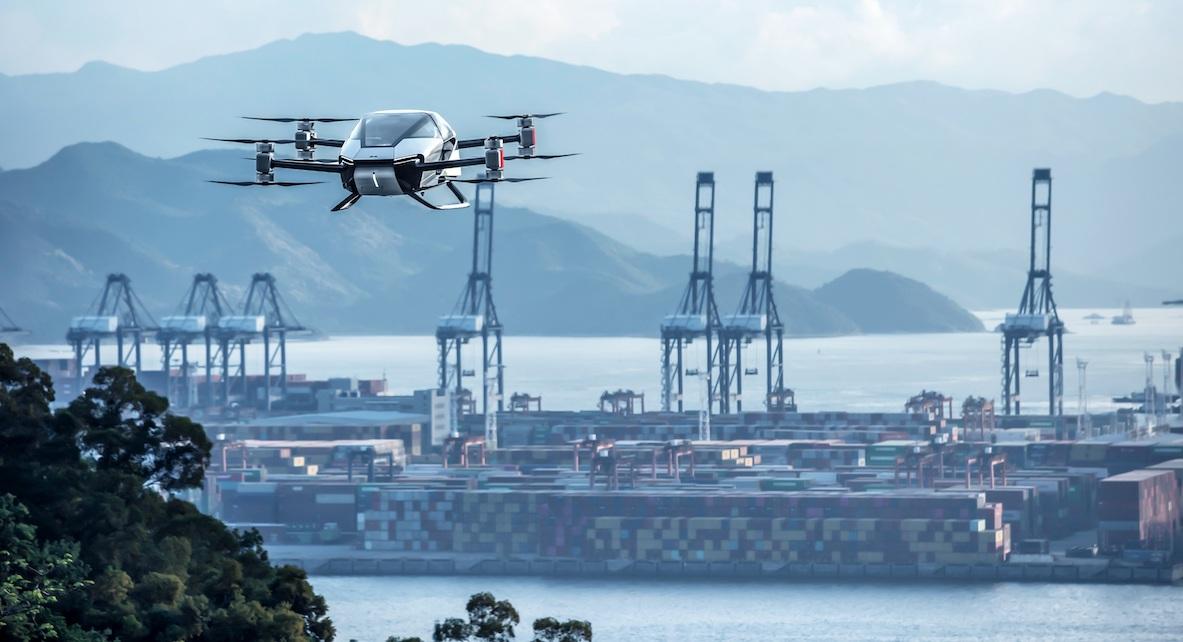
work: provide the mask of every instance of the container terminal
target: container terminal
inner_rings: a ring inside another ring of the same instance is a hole
[[[74,319],[66,336],[74,357],[41,362],[70,396],[81,390],[88,370],[103,364],[103,346],[180,411],[200,419],[216,443],[203,488],[188,499],[239,529],[258,529],[276,561],[296,564],[318,574],[612,574],[648,576],[1074,581],[1169,583],[1183,581],[1183,430],[1171,353],[1161,354],[1162,386],[1158,388],[1148,353],[1146,389],[1126,399],[1136,406],[1112,413],[1063,413],[1064,326],[1051,287],[1051,171],[1033,171],[1028,276],[1018,308],[1002,322],[1000,401],[980,396],[958,400],[927,389],[901,402],[901,412],[802,411],[784,375],[784,331],[772,288],[773,178],[769,171],[755,175],[751,273],[735,314],[720,314],[713,283],[714,175],[701,171],[695,181],[694,244],[689,282],[675,311],[660,321],[659,399],[647,410],[644,394],[628,390],[604,391],[591,411],[543,410],[542,398],[522,392],[505,399],[503,332],[492,296],[493,185],[477,185],[471,270],[455,309],[441,317],[435,336],[439,357],[433,387],[394,396],[381,381],[310,380],[288,371],[287,340],[309,332],[286,305],[272,274],[254,274],[242,305],[232,306],[212,274],[196,274],[178,310],[157,322],[138,300],[126,275],[110,274],[94,309]],[[1048,414],[1023,414],[1021,387],[1030,378],[1045,379]],[[156,341],[164,356],[161,370],[144,369],[141,345]],[[763,399],[744,397],[744,378],[763,375]],[[247,373],[247,351],[262,349],[263,373]],[[699,410],[688,410],[687,378],[699,380]],[[688,351],[705,348],[706,368],[686,368]],[[1027,363],[1029,347],[1047,342],[1046,362]],[[480,378],[476,394],[464,382]]]

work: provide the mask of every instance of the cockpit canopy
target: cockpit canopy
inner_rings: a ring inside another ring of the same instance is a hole
[[[410,138],[440,138],[442,134],[434,120],[429,114],[422,112],[374,112],[362,118],[351,133],[348,139],[359,141],[362,147],[392,147],[402,140]]]

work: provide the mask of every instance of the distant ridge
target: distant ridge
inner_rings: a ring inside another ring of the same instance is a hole
[[[843,312],[865,332],[883,333],[898,332],[903,328],[916,332],[971,332],[985,329],[980,319],[922,283],[890,272],[866,269],[853,269],[814,291],[817,298]]]
[[[78,72],[1,77],[0,165],[10,168],[36,166],[64,146],[83,141],[115,140],[147,155],[173,157],[200,149],[202,136],[283,135],[286,129],[240,121],[240,114],[308,111],[354,114],[381,107],[414,106],[441,110],[461,132],[480,135],[497,129],[481,114],[525,109],[566,110],[567,116],[547,122],[541,137],[547,150],[583,152],[546,172],[553,180],[498,194],[501,202],[595,224],[599,231],[652,252],[675,253],[686,234],[694,172],[714,170],[719,186],[717,235],[725,249],[750,239],[751,180],[755,170],[773,170],[777,181],[777,245],[823,251],[865,241],[959,252],[1024,248],[1030,169],[1036,165],[1053,167],[1056,209],[1056,267],[1151,286],[1172,286],[1156,271],[1152,283],[1103,272],[1095,258],[1119,265],[1153,250],[1157,239],[1144,231],[1175,229],[1183,190],[1176,170],[1183,164],[1183,103],[1148,104],[1107,93],[1083,99],[1044,89],[1020,93],[961,89],[923,80],[859,89],[776,92],[651,75],[625,75],[533,57],[495,55],[464,46],[427,44],[406,46],[347,33],[305,35],[245,51],[209,57],[159,71],[141,72],[103,63],[85,65]],[[375,83],[373,69],[431,69],[431,73],[387,75]],[[638,235],[631,222],[640,218],[653,233]],[[719,255],[742,263],[744,253],[726,249]]]
[[[324,333],[431,334],[438,316],[450,311],[468,270],[471,239],[471,212],[440,215],[395,198],[364,200],[344,217],[326,212],[340,187],[326,184],[282,191],[226,189],[203,181],[252,168],[236,151],[203,151],[168,160],[145,157],[113,142],[70,145],[36,168],[0,172],[0,237],[15,240],[0,256],[0,302],[35,332],[31,340],[58,341],[70,317],[87,310],[108,271],[128,273],[145,304],[159,316],[174,311],[194,272],[214,272],[233,301],[238,299],[252,272],[271,271],[301,320]],[[636,250],[586,226],[499,203],[495,218],[494,286],[503,323],[515,335],[655,335],[661,318],[673,309],[682,290],[690,261],[686,256],[661,257]],[[809,289],[778,283],[776,295],[790,336],[850,334],[869,330],[853,316],[860,310],[847,299],[827,301]],[[898,279],[911,284],[907,304],[937,310],[921,324],[898,315],[896,325],[871,331],[955,330],[967,312],[920,284],[877,271],[855,284],[875,291],[897,286]],[[723,312],[736,305],[747,275],[738,265],[718,261],[716,291]]]

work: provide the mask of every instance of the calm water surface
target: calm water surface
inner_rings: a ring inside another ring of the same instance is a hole
[[[418,635],[428,639],[434,620],[461,614],[468,595],[485,589],[513,602],[523,617],[518,639],[528,639],[532,619],[547,615],[591,620],[597,641],[758,642],[801,639],[820,640],[1179,640],[1183,634],[1183,587],[1034,584],[917,584],[767,583],[518,578],[418,577],[361,578],[313,577],[314,588],[326,597],[341,640],[385,640],[388,635]]]
[[[997,398],[1001,386],[999,334],[991,332],[976,333],[880,335],[785,340],[786,385],[795,389],[801,410],[900,410],[906,398],[924,389],[935,389],[960,399],[971,394]],[[605,389],[629,388],[646,393],[647,408],[655,409],[659,394],[659,341],[655,338],[620,338],[510,337],[504,339],[507,394],[518,391],[542,395],[544,409],[592,409]],[[1076,358],[1087,359],[1089,408],[1095,410],[1110,409],[1112,396],[1142,389],[1145,381],[1144,351],[1156,355],[1156,384],[1161,386],[1160,354],[1165,348],[1177,355],[1183,343],[1183,308],[1135,309],[1136,326],[1111,326],[1107,319],[1120,310],[1089,309],[1061,311],[1070,333],[1065,338],[1065,411],[1074,412],[1077,400]],[[346,336],[320,341],[289,344],[290,371],[318,379],[336,375],[388,380],[388,389],[399,393],[435,386],[436,354],[433,336]],[[1039,368],[1040,378],[1023,378],[1024,409],[1046,412],[1046,351],[1041,345],[1025,352],[1023,366]],[[69,355],[69,347],[28,345],[16,347],[17,354],[40,357]],[[745,378],[749,401],[764,398],[763,373]],[[694,345],[687,359],[687,368],[704,366],[703,345]],[[1005,311],[977,312],[988,329],[1000,323]],[[698,408],[698,381],[689,381],[686,396],[689,408]],[[261,371],[260,347],[248,353],[248,371]],[[159,366],[159,350],[149,345],[144,357],[153,369]],[[760,353],[749,347],[744,358],[745,365],[764,360]],[[1094,325],[1082,318],[1092,312],[1104,314],[1107,320]],[[469,379],[468,386],[479,391],[481,382]]]

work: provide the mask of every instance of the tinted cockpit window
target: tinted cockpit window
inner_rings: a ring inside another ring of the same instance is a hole
[[[425,114],[405,113],[407,114],[377,114],[365,118],[351,136],[361,139],[362,147],[389,147],[406,138],[432,138],[440,136],[439,131],[431,117]]]

